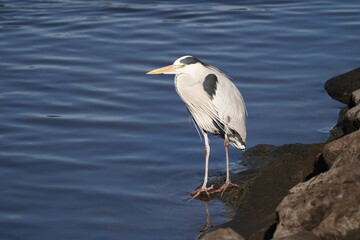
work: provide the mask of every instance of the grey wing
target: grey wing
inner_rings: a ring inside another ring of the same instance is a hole
[[[175,79],[175,84],[176,90],[178,94],[184,102],[192,117],[197,125],[202,129],[208,132],[214,133],[218,130],[214,124],[214,122],[219,122],[218,110],[211,100],[208,95],[204,90],[203,86],[203,82],[199,80],[189,78],[189,75],[178,75]]]
[[[236,147],[241,149],[245,148],[246,136],[246,122],[247,112],[244,99],[240,92],[233,82],[227,78],[224,74],[220,73],[216,74],[218,78],[218,84],[217,89],[212,101],[219,113],[219,117],[225,129],[224,128],[225,133],[229,136],[230,143]]]

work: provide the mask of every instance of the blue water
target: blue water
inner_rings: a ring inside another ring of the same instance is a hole
[[[20,1],[2,0],[0,4],[0,174],[0,239],[35,239],[39,240],[88,239],[195,239],[206,220],[206,212],[202,202],[196,200],[190,201],[188,193],[201,183],[203,175],[203,145],[174,87],[172,75],[144,75],[147,71],[170,64],[179,57],[190,54],[225,71],[240,89],[246,101],[249,114],[248,123],[248,147],[264,143],[278,145],[297,142],[306,143],[325,141],[329,130],[336,122],[338,109],[343,105],[330,99],[323,89],[324,82],[329,78],[360,66],[360,3],[356,1],[252,1],[211,3],[199,0],[188,3],[181,1],[83,1]],[[212,153],[210,164],[210,176],[224,171],[224,152],[221,139],[211,138]],[[230,211],[219,201],[214,200],[209,205],[212,224],[218,225],[232,218]],[[241,153],[231,148],[232,171],[241,171]]]

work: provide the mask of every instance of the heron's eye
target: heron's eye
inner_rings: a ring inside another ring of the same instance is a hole
[[[181,67],[185,67],[186,65],[187,64],[182,64]]]

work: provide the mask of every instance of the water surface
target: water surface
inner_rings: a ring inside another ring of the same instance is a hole
[[[180,56],[191,54],[225,71],[244,94],[248,110],[248,147],[260,144],[312,143],[326,140],[329,129],[336,123],[338,109],[342,105],[330,99],[323,89],[324,80],[359,66],[360,4],[356,1],[253,1],[210,3],[203,1],[157,1],[150,3],[146,1],[15,1],[5,0],[0,2],[0,142],[0,239],[138,239],[195,239],[207,216],[202,202],[189,200],[188,193],[201,183],[204,163],[202,143],[173,85],[173,77],[164,75],[148,76],[145,72],[171,63]],[[221,139],[211,138],[212,152],[210,166],[210,175],[224,172],[224,152]],[[219,201],[212,201],[209,206],[213,225],[220,224],[231,218],[230,210]],[[233,171],[241,171],[241,154],[235,149],[230,150]]]

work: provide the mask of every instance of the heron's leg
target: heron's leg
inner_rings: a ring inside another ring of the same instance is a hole
[[[213,192],[222,192],[221,195],[222,196],[225,191],[228,187],[239,187],[238,185],[231,183],[230,178],[229,158],[228,154],[229,140],[227,134],[225,134],[224,144],[226,157],[226,179],[225,184],[218,189]]]
[[[229,159],[228,152],[229,142],[227,134],[225,134],[224,144],[226,157],[226,182],[224,183],[230,183],[230,174],[229,163]]]
[[[195,196],[192,198],[195,198],[199,196],[202,192],[205,192],[208,196],[209,194],[208,190],[209,191],[213,189],[213,186],[207,188],[208,176],[209,160],[210,152],[210,147],[207,133],[206,132],[202,130],[202,133],[204,137],[204,141],[205,145],[204,149],[205,155],[205,168],[204,181],[202,187],[198,189],[191,193],[191,194]]]
[[[208,180],[208,175],[209,161],[210,151],[210,147],[207,133],[203,132],[204,138],[205,147],[204,145],[205,160],[205,168],[204,181],[202,187],[202,188],[206,188]]]

